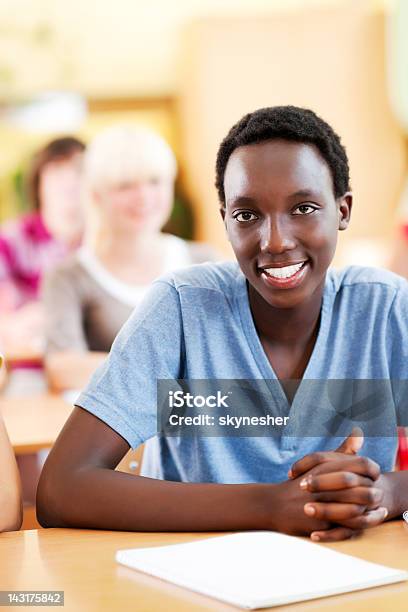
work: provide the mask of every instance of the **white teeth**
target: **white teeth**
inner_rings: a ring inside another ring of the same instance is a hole
[[[305,262],[301,263],[284,267],[276,268],[272,268],[263,270],[270,276],[281,279],[284,278],[288,278],[292,276],[298,272]]]

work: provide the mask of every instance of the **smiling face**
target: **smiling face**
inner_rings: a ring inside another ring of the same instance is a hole
[[[314,297],[321,298],[327,269],[334,255],[338,230],[347,229],[353,196],[349,193],[336,200],[333,189],[333,180],[329,166],[315,146],[283,140],[272,140],[240,147],[234,150],[228,161],[224,178],[225,208],[221,210],[229,239],[239,264],[250,285],[269,305],[278,308],[292,308],[304,304]]]
[[[152,178],[121,184],[95,194],[102,213],[111,230],[121,233],[158,232],[167,220],[171,212],[174,188],[173,181],[167,178]]]

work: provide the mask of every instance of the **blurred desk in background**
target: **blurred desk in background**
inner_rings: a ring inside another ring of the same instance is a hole
[[[73,409],[73,405],[57,394],[47,394],[27,398],[0,398],[0,411],[3,415],[10,440],[16,455],[32,454],[44,449],[48,449],[52,447],[62,428]],[[134,474],[139,473],[143,449],[143,445],[136,449],[129,450],[117,467],[118,470]]]
[[[30,457],[42,450],[47,450],[52,447],[60,432],[73,409],[73,405],[57,394],[45,394],[31,397],[5,398],[0,398],[0,407],[15,454],[19,457],[26,457],[29,462]],[[129,451],[115,469],[135,475],[139,474],[143,450],[143,445],[136,449]],[[34,498],[39,472],[35,474],[29,474],[29,482],[35,487],[32,498],[24,508],[24,516],[23,529],[28,529],[39,526],[35,519]],[[19,466],[24,465],[20,459]],[[21,477],[24,481],[24,473]]]
[[[0,410],[3,415],[7,430],[16,455],[29,454],[52,447],[59,433],[72,410],[72,406],[59,396],[50,394],[29,397],[15,398],[0,398]]]

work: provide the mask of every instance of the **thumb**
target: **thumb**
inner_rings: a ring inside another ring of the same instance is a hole
[[[363,444],[364,440],[364,434],[360,427],[354,427],[348,436],[336,450],[336,452],[339,452],[347,454],[357,454],[361,448]]]

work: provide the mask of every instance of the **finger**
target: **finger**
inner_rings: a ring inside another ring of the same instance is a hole
[[[339,453],[349,455],[356,455],[362,446],[364,441],[364,434],[360,427],[354,427],[348,436],[336,450],[332,451],[311,453],[294,463],[288,473],[288,478],[294,478],[301,475],[315,466],[323,462],[332,460],[334,453],[338,452]]]
[[[337,454],[334,459],[320,463],[311,469],[313,475],[338,472],[352,472],[369,478],[373,481],[377,480],[381,473],[380,466],[375,462],[369,458],[361,456],[356,456]]]
[[[345,527],[340,526],[324,531],[318,531],[312,532],[310,536],[313,541],[318,542],[333,542],[352,538],[360,535],[361,531],[359,530],[355,530]]]
[[[320,474],[310,473],[303,478],[302,479],[299,484],[300,488],[312,492],[335,491],[357,487],[373,487],[373,480],[352,472],[346,471],[341,471],[337,472],[331,472],[324,474]]]
[[[324,520],[334,522],[342,522],[351,520],[364,514],[367,508],[363,505],[348,503],[328,503],[310,502],[304,505],[304,511],[307,516],[319,520]],[[346,526],[353,527],[348,522]]]
[[[361,448],[364,442],[364,434],[360,427],[354,427],[348,436],[336,450],[336,452],[340,452],[346,454],[357,454]]]
[[[317,466],[323,463],[328,462],[333,460],[333,452],[315,452],[305,456],[301,459],[294,463],[288,473],[288,478],[295,478],[303,474]]]
[[[341,521],[342,525],[354,529],[365,529],[376,526],[382,523],[387,518],[388,512],[387,508],[383,507],[379,507],[379,508],[365,512],[363,515],[353,518],[344,520]]]
[[[341,453],[331,452],[316,452],[307,455],[292,465],[289,475],[290,478],[295,478],[300,476],[311,470],[315,473],[319,473],[341,471],[352,471],[369,477],[376,481],[380,474],[380,468],[378,464],[367,457]]]
[[[369,509],[373,509],[379,507],[383,500],[384,494],[382,490],[374,487],[354,487],[354,488],[336,491],[324,491],[316,493],[313,497],[315,501],[322,502],[353,503],[363,505]]]

